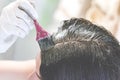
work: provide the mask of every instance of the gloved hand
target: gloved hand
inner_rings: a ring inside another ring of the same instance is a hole
[[[31,29],[33,29],[34,26],[32,18],[33,19],[37,19],[37,15],[38,17],[37,13],[34,8],[34,1],[36,0],[28,0],[30,1],[26,0],[18,0],[10,4],[4,8],[1,14],[0,21],[0,27],[9,35],[15,35],[19,37],[23,38],[28,34]]]
[[[38,16],[34,8],[35,6],[35,0],[15,0],[17,1],[13,2],[7,6],[3,9],[0,17],[0,53],[6,52],[11,45],[16,41],[17,37],[19,37],[24,38],[34,26],[33,20],[31,19],[37,19],[37,15]]]

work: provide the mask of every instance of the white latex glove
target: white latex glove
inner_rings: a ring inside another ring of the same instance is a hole
[[[37,13],[34,8],[35,4],[34,1],[36,0],[15,0],[17,1],[13,2],[7,6],[3,9],[0,17],[0,53],[4,52],[16,41],[17,37],[24,38],[34,26],[33,19],[37,19],[38,16]]]
[[[37,14],[34,8],[28,0],[18,0],[14,2],[9,5],[3,9],[0,20],[0,27],[2,27],[4,31],[10,35],[10,34],[18,36],[22,38],[24,38],[34,26],[33,21],[31,18],[35,19],[37,18]],[[17,7],[21,6],[24,10],[22,10]]]

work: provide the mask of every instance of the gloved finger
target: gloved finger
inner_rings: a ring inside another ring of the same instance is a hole
[[[19,6],[18,4],[18,8],[19,8],[25,12],[34,20],[36,20],[38,18],[38,14],[37,13],[33,7],[29,2],[30,1],[25,0],[24,2],[23,0],[20,4]]]
[[[29,20],[27,24],[29,25],[30,30],[31,30],[35,27],[34,22],[33,20]]]
[[[28,26],[31,31],[35,26],[33,20],[29,19],[26,23]]]
[[[32,19],[23,11],[19,9],[16,9],[16,17],[19,19],[23,20],[28,26],[28,28],[32,30],[34,26],[32,25],[34,24]]]
[[[25,32],[25,34],[28,34],[30,30],[29,26],[21,19],[19,18],[18,17],[16,26],[19,26],[17,27]]]

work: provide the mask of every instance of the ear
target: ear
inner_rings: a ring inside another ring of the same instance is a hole
[[[40,75],[39,73],[39,69],[41,64],[41,57],[40,53],[39,53],[36,58],[36,69],[33,73],[29,75],[29,79],[27,80],[40,80],[37,75],[37,74]]]
[[[32,73],[30,77],[29,76],[28,80],[40,80],[36,74],[36,72]]]

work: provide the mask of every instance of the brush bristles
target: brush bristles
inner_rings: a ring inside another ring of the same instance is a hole
[[[39,40],[38,42],[40,47],[41,51],[46,51],[53,47],[54,47],[55,44],[54,43],[51,36],[48,36],[44,38]]]

